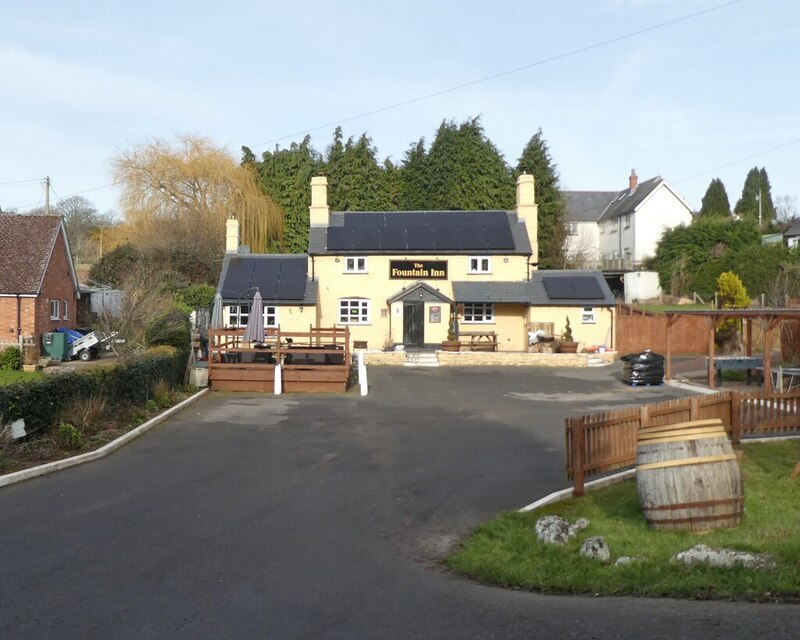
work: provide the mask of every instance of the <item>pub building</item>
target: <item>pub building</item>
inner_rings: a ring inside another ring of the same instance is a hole
[[[439,348],[447,336],[451,312],[455,312],[460,333],[493,335],[499,351],[527,351],[530,329],[549,325],[557,338],[563,333],[568,317],[574,338],[582,347],[599,346],[613,347],[613,312],[615,300],[599,270],[538,270],[537,213],[533,175],[522,174],[516,182],[516,205],[513,210],[447,211],[335,212],[328,207],[327,178],[319,175],[311,179],[309,254],[249,254],[239,243],[239,227],[235,217],[227,220],[226,251],[218,288],[223,298],[225,326],[245,327],[256,287],[263,298],[265,326],[290,331],[307,331],[310,326],[349,326],[352,341],[372,349],[415,348]]]

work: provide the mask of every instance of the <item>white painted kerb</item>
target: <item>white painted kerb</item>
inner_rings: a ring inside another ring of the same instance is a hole
[[[153,428],[164,420],[178,412],[210,391],[206,388],[135,428],[109,443],[93,451],[79,455],[0,476],[0,487],[15,484],[33,478],[45,475],[104,457],[115,451]]]

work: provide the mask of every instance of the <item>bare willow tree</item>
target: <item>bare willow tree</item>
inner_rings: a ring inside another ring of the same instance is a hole
[[[205,267],[209,274],[216,274],[224,248],[225,220],[232,214],[239,219],[243,244],[248,244],[253,252],[266,252],[271,241],[281,238],[283,213],[260,189],[253,167],[240,165],[227,150],[214,146],[209,139],[190,135],[179,136],[175,147],[164,140],[156,140],[120,153],[112,159],[115,180],[122,186],[121,208],[127,224],[130,240],[138,249],[155,257],[158,262],[183,260],[184,271],[191,271],[197,265]]]

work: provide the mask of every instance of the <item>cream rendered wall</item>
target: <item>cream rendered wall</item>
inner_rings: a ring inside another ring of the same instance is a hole
[[[638,262],[654,255],[659,240],[664,230],[673,228],[682,224],[689,225],[692,220],[692,214],[683,201],[673,193],[665,183],[661,183],[647,199],[640,204],[632,219],[635,233],[635,238],[633,259]]]
[[[278,306],[276,310],[277,314],[277,322],[282,332],[308,332],[310,326],[318,326],[317,319],[317,307],[308,305],[302,306]]]
[[[494,308],[494,322],[490,324],[469,324],[460,322],[459,327],[460,331],[494,331],[497,335],[498,351],[525,351],[527,347],[527,326],[526,317],[527,305],[506,303],[495,303]]]
[[[530,322],[553,322],[555,337],[559,339],[566,325],[566,318],[569,317],[571,327],[574,340],[580,343],[580,348],[597,345],[598,346],[614,347],[615,338],[613,336],[613,309],[605,307],[594,307],[595,317],[595,324],[583,324],[582,319],[583,307],[531,307],[529,311]]]
[[[491,255],[491,273],[469,274],[469,255],[411,255],[367,255],[367,273],[345,273],[345,256],[312,256],[315,277],[319,282],[319,296],[320,322],[322,326],[342,325],[339,321],[339,299],[360,298],[370,300],[370,323],[366,325],[349,324],[352,340],[367,340],[370,349],[381,349],[389,342],[402,343],[403,333],[403,301],[388,305],[387,299],[421,280],[448,298],[453,298],[451,281],[521,281],[526,279],[528,274],[527,256],[513,255],[509,256]],[[389,277],[391,260],[426,261],[446,261],[448,265],[448,280],[393,279]],[[425,342],[438,343],[446,337],[449,312],[448,304],[436,302],[425,302]],[[442,322],[434,324],[429,323],[429,306],[442,306]],[[498,330],[490,325],[469,325],[478,330],[484,326],[488,330]],[[520,311],[519,322],[523,325],[524,312]],[[475,256],[486,256],[477,252]]]

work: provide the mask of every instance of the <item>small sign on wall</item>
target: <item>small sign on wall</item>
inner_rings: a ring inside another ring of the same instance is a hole
[[[430,306],[429,309],[429,323],[441,323],[441,306]]]

